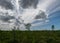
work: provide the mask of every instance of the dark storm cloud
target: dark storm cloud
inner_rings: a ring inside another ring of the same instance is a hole
[[[0,0],[0,6],[1,6],[7,9],[13,9],[13,5],[11,4],[12,3],[6,0]]]
[[[35,17],[35,19],[41,19],[42,18],[42,19],[46,19],[46,15],[45,15],[45,12],[41,11],[39,13],[38,15]],[[40,13],[41,12],[41,13]]]
[[[21,0],[21,5],[23,8],[27,8],[33,6],[31,7],[36,8],[38,3],[38,0]]]

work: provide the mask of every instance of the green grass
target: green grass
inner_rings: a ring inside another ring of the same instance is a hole
[[[15,34],[14,31],[0,31],[0,43],[60,43],[60,31],[15,31]]]

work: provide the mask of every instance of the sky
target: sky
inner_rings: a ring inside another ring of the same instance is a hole
[[[6,25],[4,26],[4,29],[6,26],[9,25],[9,27],[8,27],[6,30],[10,30],[10,29],[7,29],[11,27],[10,25],[12,25],[14,23],[15,23],[14,20],[11,20],[17,18],[19,20],[18,17],[20,17],[20,15],[22,20],[24,20],[24,22],[26,25],[27,23],[31,23],[32,26],[31,26],[31,30],[51,30],[51,27],[53,25],[55,26],[55,30],[60,30],[60,0],[0,0],[0,24]],[[9,20],[13,21],[12,23],[8,23]],[[6,14],[11,16],[6,16]],[[26,29],[21,29],[21,30],[26,30]],[[5,16],[3,16],[4,14]],[[1,21],[3,21],[1,22]],[[1,15],[2,15],[2,16]],[[5,16],[6,16],[6,17]],[[18,22],[17,22],[18,23]],[[1,25],[2,26],[2,25]]]

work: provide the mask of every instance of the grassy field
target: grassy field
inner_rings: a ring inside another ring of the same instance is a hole
[[[60,43],[60,31],[0,31],[0,43]]]

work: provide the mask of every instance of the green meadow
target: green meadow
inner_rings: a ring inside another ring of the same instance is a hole
[[[58,31],[0,31],[0,43],[60,43],[60,30],[56,30]]]

